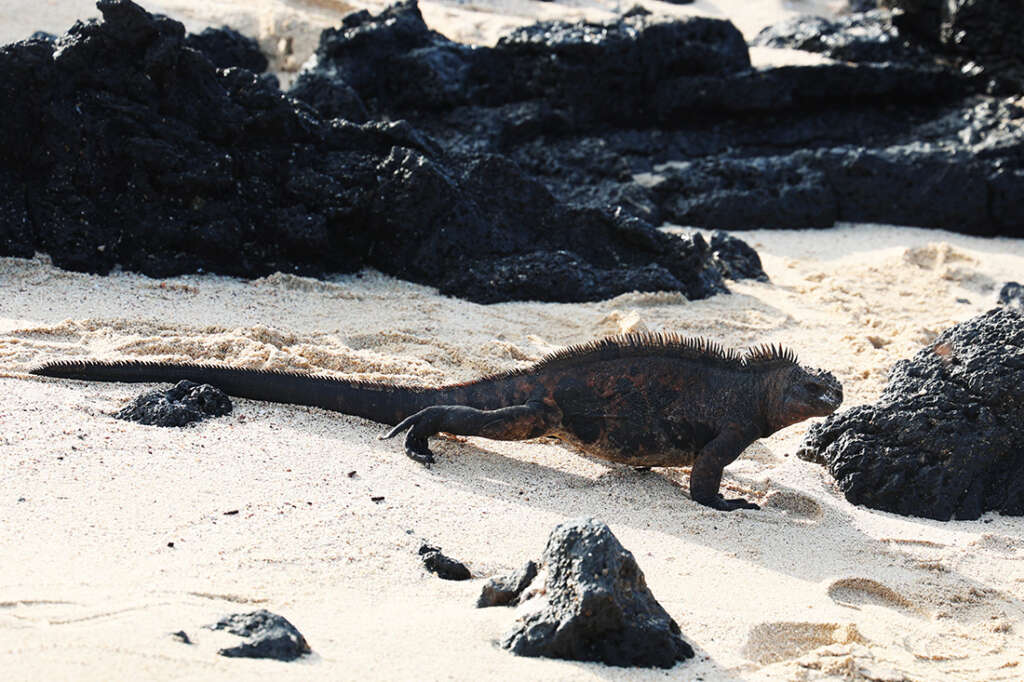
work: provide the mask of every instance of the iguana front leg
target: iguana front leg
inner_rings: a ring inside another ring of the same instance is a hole
[[[702,448],[692,468],[690,476],[690,488],[691,498],[698,503],[723,511],[732,511],[738,509],[759,509],[759,506],[742,498],[724,499],[719,492],[724,467],[733,462],[754,439],[745,435],[740,428],[728,428],[722,431]]]
[[[482,410],[466,406],[446,405],[428,407],[408,417],[380,438],[384,439],[391,438],[405,430],[409,430],[405,440],[405,453],[411,458],[426,465],[435,461],[427,443],[428,437],[443,432],[464,436],[478,436],[498,440],[522,440],[539,437],[549,432],[559,421],[558,410],[539,401],[531,401],[525,404],[490,410]]]

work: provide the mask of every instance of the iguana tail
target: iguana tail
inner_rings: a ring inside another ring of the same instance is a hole
[[[183,380],[214,385],[231,396],[264,401],[317,407],[365,418],[385,424],[394,424],[426,407],[446,401],[449,391],[443,388],[407,387],[379,383],[350,381],[317,375],[275,371],[257,370],[202,364],[174,364],[134,361],[112,362],[82,361],[59,361],[31,370],[34,375],[92,381],[127,382],[175,382]]]

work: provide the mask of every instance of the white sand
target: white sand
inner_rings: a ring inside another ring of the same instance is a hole
[[[516,366],[560,345],[640,326],[711,336],[735,347],[766,341],[790,344],[807,363],[832,369],[845,382],[848,406],[876,398],[891,362],[910,354],[945,327],[985,310],[994,298],[993,285],[1024,272],[1024,241],[974,239],[935,231],[862,226],[815,232],[745,233],[759,249],[774,284],[733,283],[734,294],[691,303],[674,294],[634,294],[599,303],[568,305],[525,303],[478,306],[370,272],[329,283],[279,275],[252,282],[202,275],[157,282],[131,273],[100,277],[60,271],[39,260],[0,259],[4,303],[0,326],[0,389],[3,393],[0,601],[0,667],[20,679],[229,679],[266,672],[293,678],[652,678],[661,672],[613,670],[596,665],[516,659],[493,644],[512,623],[511,611],[473,609],[480,582],[446,583],[421,571],[415,551],[422,538],[438,544],[483,576],[515,567],[539,553],[553,525],[581,513],[603,517],[637,558],[653,590],[700,654],[675,672],[716,680],[864,674],[884,678],[1020,679],[1024,585],[1024,520],[989,515],[977,522],[938,523],[856,508],[845,502],[822,469],[792,457],[805,427],[795,426],[756,444],[727,471],[726,490],[760,501],[765,511],[722,514],[696,505],[686,497],[686,471],[660,470],[646,474],[578,457],[549,442],[436,441],[439,462],[429,471],[403,457],[398,443],[376,440],[379,424],[312,409],[238,400],[233,415],[182,430],[137,426],[108,417],[140,387],[39,379],[22,374],[38,362],[69,357],[221,360],[242,366],[321,370],[341,375],[438,383]],[[307,635],[317,655],[298,664],[226,660],[213,655],[220,637],[198,628],[224,614],[258,605],[286,615]],[[182,628],[199,644],[188,648],[168,635]]]
[[[211,275],[158,280],[122,273],[101,277],[59,271],[45,260],[0,259],[0,617],[0,678],[13,680],[286,679],[663,679],[665,672],[513,657],[494,644],[513,623],[511,610],[472,608],[482,581],[447,583],[423,572],[415,552],[424,538],[466,562],[481,578],[538,557],[554,524],[581,514],[602,517],[637,558],[656,597],[677,621],[699,655],[669,673],[683,679],[1021,679],[1024,675],[1024,520],[991,514],[978,521],[942,523],[871,511],[848,504],[822,469],[793,457],[806,423],[759,442],[726,471],[726,493],[750,496],[765,510],[721,514],[689,501],[685,469],[641,473],[577,456],[550,442],[502,443],[479,439],[434,441],[438,463],[428,471],[404,457],[399,442],[378,441],[379,424],[320,410],[236,400],[233,414],[181,430],[133,425],[108,416],[142,387],[40,379],[24,373],[39,362],[75,357],[221,361],[240,366],[313,370],[353,377],[436,384],[518,366],[562,345],[635,328],[710,336],[732,347],[775,341],[794,347],[804,362],[830,369],[844,382],[848,406],[875,400],[893,361],[909,356],[943,329],[989,308],[999,283],[1024,277],[1024,240],[986,240],[933,231],[877,226],[849,226],[826,231],[742,233],[760,252],[773,284],[732,283],[734,294],[691,303],[674,294],[631,294],[601,303],[474,305],[371,272],[326,283],[280,274],[250,283]],[[296,663],[226,659],[214,653],[229,637],[200,628],[225,614],[261,607],[286,615],[307,637],[316,654]],[[23,34],[46,26],[22,7]],[[197,644],[186,647],[169,634],[184,629]]]

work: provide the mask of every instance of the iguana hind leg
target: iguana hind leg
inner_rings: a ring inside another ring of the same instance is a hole
[[[738,509],[761,509],[758,505],[742,498],[726,499],[719,493],[719,489],[724,467],[734,461],[755,438],[745,438],[741,430],[725,430],[704,446],[696,460],[690,474],[690,493],[693,500],[703,505],[722,511],[732,511]]]
[[[539,401],[492,410],[484,410],[458,405],[442,405],[428,407],[408,417],[380,437],[386,440],[408,429],[405,441],[406,454],[412,459],[425,464],[433,463],[434,459],[426,441],[429,437],[441,432],[464,436],[478,436],[498,440],[522,440],[539,437],[549,432],[558,422],[557,410]]]

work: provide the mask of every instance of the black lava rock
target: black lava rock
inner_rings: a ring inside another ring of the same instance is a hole
[[[340,78],[329,78],[318,72],[303,72],[298,77],[289,92],[291,96],[310,104],[326,118],[341,118],[354,123],[365,123],[368,119],[368,113],[359,95]]]
[[[544,301],[577,302],[598,298],[608,298],[625,291],[687,290],[684,284],[663,267],[653,264],[633,269],[626,274],[618,270],[595,267],[571,252],[561,251],[555,253],[537,252],[490,261],[465,263],[464,269],[449,274],[439,289],[442,293],[471,291],[469,298],[480,303],[490,303],[506,300],[521,300],[533,298]],[[714,280],[702,284],[702,290],[710,293],[727,291],[718,271],[709,271]],[[536,294],[538,287],[542,293]]]
[[[288,620],[279,615],[261,609],[250,613],[228,615],[215,624],[206,627],[212,630],[226,630],[231,633],[248,639],[236,646],[222,649],[217,653],[227,657],[268,658],[284,661],[291,661],[311,651],[306,639]]]
[[[207,28],[198,34],[189,34],[185,39],[184,44],[202,53],[218,68],[240,67],[256,73],[264,72],[268,66],[268,61],[262,53],[256,40],[226,26],[219,28]]]
[[[807,152],[799,152],[787,157],[759,157],[735,159],[716,157],[681,163],[659,169],[660,178],[650,186],[668,221],[682,225],[699,226],[721,229],[800,227],[829,226],[836,220],[838,213],[834,193],[822,168],[815,168],[813,155]]]
[[[915,35],[924,41],[941,47],[947,54],[959,58],[959,63],[977,75],[990,79],[990,89],[998,92],[1017,93],[1024,91],[1024,41],[1020,40],[1024,32],[1024,4],[1019,0],[882,0],[886,6],[898,8],[903,12],[897,16],[897,25],[907,33]]]
[[[818,53],[834,59],[853,62],[905,62],[930,59],[929,54],[923,47],[901,36],[894,24],[890,12],[876,9],[868,12],[841,16],[831,19],[810,15],[800,15],[762,29],[749,44],[756,46],[788,48]]]
[[[472,575],[468,568],[460,562],[443,554],[439,548],[424,543],[418,551],[425,568],[432,573],[445,580],[461,581],[470,579]]]
[[[311,102],[347,119],[330,119],[245,68],[218,69],[190,45],[181,23],[148,13],[128,0],[99,0],[103,21],[76,24],[56,44],[35,39],[0,49],[0,256],[48,252],[58,267],[104,274],[117,265],[156,277],[202,271],[254,278],[279,270],[315,276],[374,267],[392,275],[444,288],[445,293],[475,300],[595,300],[657,283],[699,299],[722,291],[721,275],[697,244],[665,237],[651,225],[600,207],[583,210],[567,205],[509,158],[489,150],[448,149],[403,121],[354,123],[365,118],[364,103],[419,92],[445,105],[458,101],[467,87],[486,90],[492,86],[466,70],[479,50],[453,44],[427,30],[414,4],[388,9],[380,22],[364,12],[346,17],[337,33],[326,32],[321,50],[345,66],[345,77],[323,90],[318,75],[299,80]],[[564,262],[563,252],[571,252],[585,275],[552,292],[546,277],[531,283],[516,260]],[[667,61],[681,30],[651,25],[639,53],[622,28],[617,37],[635,61],[645,55],[661,55],[663,68],[690,68]],[[713,63],[725,48],[708,43],[700,69],[720,68]],[[566,28],[562,47],[577,76],[583,63],[573,53]],[[627,83],[604,58],[605,82]],[[519,60],[537,72],[546,57],[539,53]],[[539,81],[526,87],[532,93],[557,90]],[[514,50],[532,53],[525,33]],[[418,90],[393,79],[416,79]],[[468,263],[471,275],[458,278]]]
[[[827,467],[850,502],[890,512],[941,520],[974,519],[989,511],[1024,516],[1024,310],[1001,306],[946,331],[912,359],[898,362],[890,372],[889,382],[878,402],[835,414],[810,429],[797,455]]]
[[[1015,307],[1024,310],[1024,286],[1016,282],[1006,282],[1000,290],[998,297],[998,305]]]
[[[372,112],[438,112],[464,105],[494,106],[541,99],[553,107],[571,109],[571,117],[585,122],[614,120],[633,125],[649,108],[649,88],[660,80],[694,74],[726,73],[749,68],[750,61],[742,35],[730,22],[699,17],[675,20],[634,12],[606,24],[552,21],[520,27],[503,36],[493,48],[475,48],[453,42],[426,27],[415,0],[396,3],[376,16],[363,11],[348,15],[340,28],[324,30],[310,72],[341,79],[358,93]],[[296,96],[309,97],[308,89],[301,88]]]
[[[898,10],[895,16],[896,23],[905,33],[917,35],[937,43],[941,33],[943,7],[947,4],[945,0],[879,0],[879,6],[884,8]]]
[[[912,144],[869,150],[848,145],[815,151],[799,151],[783,156],[713,157],[660,168],[650,190],[669,220],[675,223],[721,229],[827,227],[836,221],[873,222],[934,226],[985,235],[1015,230],[1007,220],[1016,210],[1005,202],[1024,189],[1024,179],[990,167],[985,160],[927,145]],[[995,200],[990,200],[990,189],[1005,182],[1014,188],[995,193]]]
[[[622,14],[623,17],[638,16],[650,15],[652,12],[644,7],[644,6],[638,3],[634,5],[624,12]]]
[[[715,230],[711,236],[710,247],[716,264],[725,277],[735,280],[750,279],[767,282],[769,277],[764,273],[761,261],[756,251],[745,242],[729,234]]]
[[[337,82],[342,92],[355,91],[371,118],[405,118],[457,155],[502,154],[564,201],[601,209],[609,206],[653,224],[664,221],[714,229],[826,227],[838,221],[872,221],[933,227],[976,234],[1021,234],[1024,213],[1024,127],[1017,124],[1024,112],[1011,101],[979,95],[987,86],[976,75],[949,67],[924,45],[911,41],[882,10],[828,21],[807,19],[758,40],[823,51],[841,61],[817,65],[752,69],[741,35],[730,23],[703,18],[673,19],[637,12],[604,24],[544,22],[514,30],[491,48],[470,48],[430,30],[412,1],[373,15],[364,11],[348,17],[339,29],[325,33],[312,68],[300,78]],[[577,300],[574,290],[609,281],[602,265],[573,245],[553,262],[586,261],[555,300]],[[507,275],[492,296],[521,295],[517,277],[536,270],[534,257],[519,251],[490,268]],[[479,287],[493,276],[472,265],[464,271],[449,271],[447,286]],[[631,287],[671,286],[661,269],[632,273]],[[310,104],[327,87],[298,92]]]
[[[208,384],[201,385],[183,379],[173,387],[164,391],[156,390],[142,394],[115,414],[115,418],[155,426],[178,427],[208,418],[229,414],[233,408],[230,398],[221,390]]]
[[[517,572],[507,575],[491,577],[484,585],[476,605],[479,608],[498,606],[514,606],[518,604],[521,596],[524,591],[538,575],[538,565],[533,561],[529,561]]]
[[[606,524],[595,519],[585,518],[559,524],[550,536],[541,561],[545,572],[543,607],[527,614],[503,640],[502,646],[519,655],[602,662],[609,665],[668,668],[694,655],[692,648],[683,639],[676,623],[653,597],[631,553],[623,548]]]

